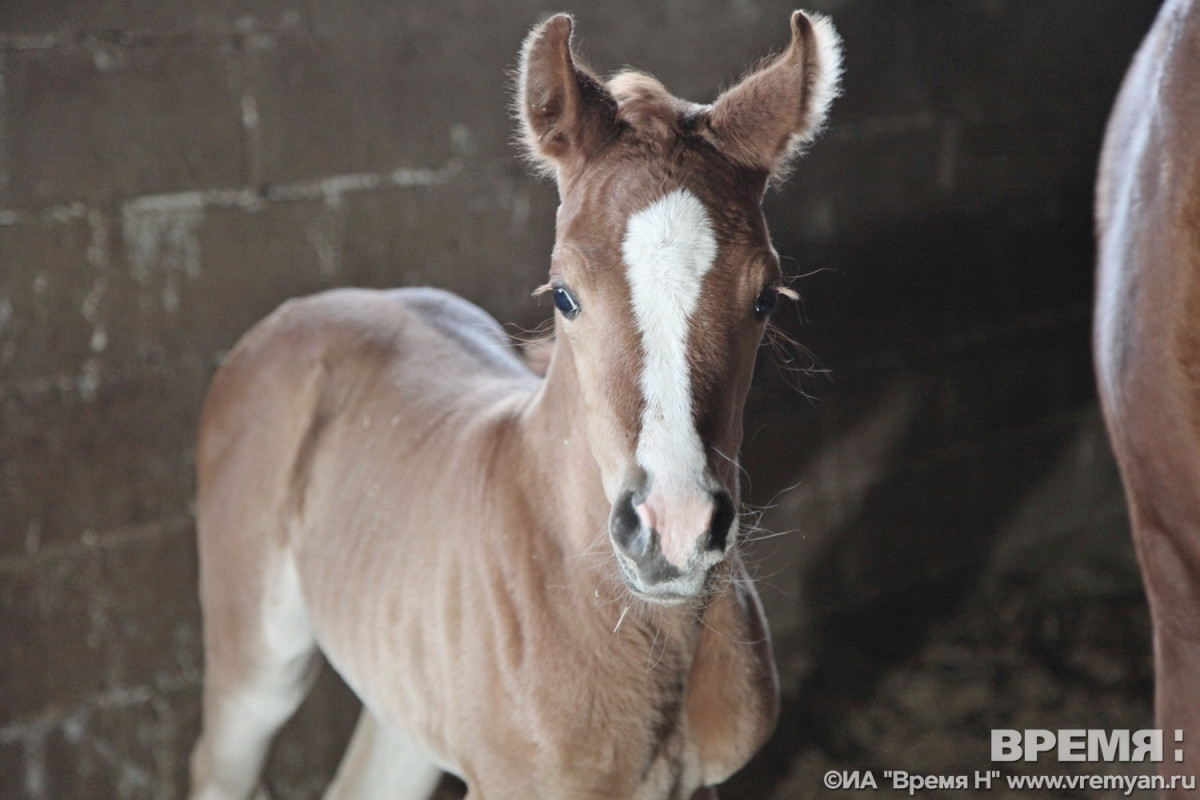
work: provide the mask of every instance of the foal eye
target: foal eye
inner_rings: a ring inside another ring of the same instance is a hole
[[[773,287],[765,287],[760,293],[757,298],[754,305],[754,314],[756,319],[760,321],[766,320],[770,316],[776,305],[778,294],[777,290]]]
[[[581,309],[577,301],[567,288],[560,286],[553,288],[553,300],[556,307],[564,316],[566,319],[571,320],[577,317],[580,313]]]

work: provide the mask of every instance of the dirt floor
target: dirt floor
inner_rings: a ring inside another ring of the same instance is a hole
[[[903,770],[913,775],[974,776],[977,771],[998,769],[1003,775],[1142,774],[1150,770],[1142,764],[1098,765],[991,763],[991,729],[1064,728],[1137,729],[1152,727],[1149,625],[1141,588],[1126,564],[1090,565],[1091,575],[1074,574],[1066,553],[1047,555],[1046,570],[1039,575],[999,574],[914,642],[904,602],[846,612],[834,624],[874,631],[857,641],[852,637],[787,695],[780,729],[765,753],[721,793],[726,798],[883,797],[903,795],[885,788],[884,770]],[[827,791],[822,779],[827,771],[871,770],[882,791]],[[938,797],[1096,797],[1088,791],[1010,791],[997,779],[991,791],[938,791]],[[1092,588],[1081,593],[1072,581],[1084,577]],[[1114,555],[1126,550],[1124,542],[1111,541]]]

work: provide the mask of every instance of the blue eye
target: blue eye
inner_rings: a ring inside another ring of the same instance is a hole
[[[756,299],[754,307],[754,314],[756,318],[761,321],[767,319],[775,308],[778,297],[778,293],[774,287],[766,287],[761,292]]]
[[[567,320],[571,320],[577,317],[581,311],[579,304],[569,290],[562,286],[554,287],[553,294],[554,304]]]

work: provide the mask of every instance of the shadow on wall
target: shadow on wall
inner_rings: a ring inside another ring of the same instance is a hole
[[[1082,202],[1072,211],[1041,219],[1002,209],[987,220],[935,219],[854,245],[810,253],[805,269],[831,268],[802,282],[814,319],[790,331],[819,353],[833,351],[844,370],[801,377],[800,386],[817,400],[807,402],[788,386],[795,377],[768,363],[761,368],[747,423],[746,463],[765,529],[754,547],[786,696],[778,732],[764,753],[729,785],[724,797],[790,797],[818,792],[825,769],[903,769],[915,774],[965,774],[991,768],[989,738],[991,728],[1139,728],[1152,722],[1149,625],[1124,513],[1123,494],[1094,399],[1090,354],[1090,214]],[[1028,274],[1055,273],[1043,289],[989,286],[1014,261]],[[1006,771],[1065,771],[1054,765],[1003,765]],[[826,303],[830,286],[855,300]],[[837,263],[850,264],[857,275],[844,275]]]

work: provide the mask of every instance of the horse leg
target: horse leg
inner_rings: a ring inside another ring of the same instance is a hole
[[[250,554],[235,553],[246,558],[227,558],[218,564],[206,564],[205,540],[201,538],[202,594],[205,616],[206,677],[203,701],[203,732],[193,751],[191,800],[247,800],[254,797],[272,737],[295,711],[312,686],[319,664],[316,645],[304,610],[294,563],[281,551],[266,559],[268,568],[256,570]]]
[[[354,734],[333,781],[324,795],[324,800],[425,800],[432,795],[441,777],[441,770],[428,759],[405,734],[377,718],[364,708],[360,715]]]
[[[1148,510],[1144,500],[1134,497],[1133,528],[1151,612],[1154,641],[1156,726],[1163,731],[1164,761],[1159,772],[1165,775],[1181,773],[1180,764],[1176,763],[1175,751],[1182,748],[1188,756],[1185,765],[1194,759],[1193,753],[1200,744],[1200,693],[1197,689],[1197,680],[1200,675],[1200,572],[1200,511],[1194,518],[1194,524],[1183,527],[1165,525],[1156,513]],[[1176,731],[1183,731],[1183,742],[1176,742]],[[1171,791],[1164,796],[1175,796]]]

